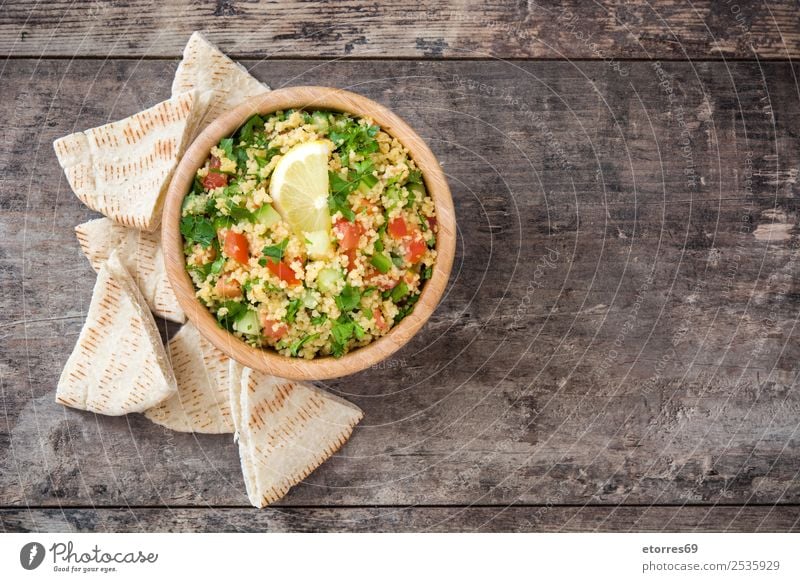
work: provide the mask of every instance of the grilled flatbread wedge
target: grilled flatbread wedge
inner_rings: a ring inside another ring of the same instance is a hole
[[[116,253],[112,253],[98,274],[87,318],[76,345],[66,364],[58,383],[56,401],[67,406],[97,413],[116,416],[147,410],[175,393],[177,385],[154,320],[135,282],[122,265]]]
[[[244,67],[230,59],[215,46],[206,40],[200,32],[193,32],[184,50],[183,58],[176,71],[172,87],[172,96],[191,90],[213,91],[208,111],[202,124],[201,129],[222,114],[234,108],[250,98],[270,90],[270,88],[256,80]]]
[[[191,323],[187,323],[181,329],[169,342],[169,354],[178,387],[178,393],[145,412],[145,416],[155,423],[175,431],[218,434],[235,432],[229,398],[229,358],[205,339]]]
[[[363,412],[354,405],[308,384],[281,379],[244,367],[239,385],[231,383],[231,404],[238,440],[240,457],[249,500],[256,507],[263,507],[280,499],[295,485],[300,482],[345,444],[353,429],[363,416]]]
[[[122,120],[60,138],[54,142],[54,149],[71,187],[80,200],[89,207],[122,225],[153,232],[160,224],[164,195],[179,158],[193,138],[207,108],[210,94],[203,95],[198,91],[190,91],[176,96],[153,107]]]
[[[116,250],[120,260],[136,282],[149,307],[156,315],[182,324],[186,317],[175,296],[167,276],[162,252],[160,231],[151,233],[121,226],[106,218],[101,218],[78,225],[75,230],[82,250],[90,262],[95,271],[99,271],[111,252]]]

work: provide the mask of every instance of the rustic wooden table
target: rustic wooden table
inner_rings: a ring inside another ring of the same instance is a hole
[[[152,2],[145,0],[41,3],[17,0],[0,10],[2,146],[0,189],[0,524],[5,531],[296,530],[349,531],[800,530],[800,460],[798,188],[800,137],[800,12],[795,2],[525,2],[443,6],[430,2],[251,3],[238,0]],[[167,432],[138,415],[108,419],[55,405],[55,384],[85,318],[94,276],[74,237],[73,226],[94,216],[70,191],[51,149],[53,138],[133,113],[166,98],[183,45],[197,28],[274,88],[313,83],[348,88],[390,106],[423,136],[443,163],[454,194],[460,228],[456,262],[447,296],[422,333],[393,359],[364,373],[324,385],[360,405],[367,415],[345,448],[273,508],[256,511],[247,504],[235,446],[229,436],[197,436]]]

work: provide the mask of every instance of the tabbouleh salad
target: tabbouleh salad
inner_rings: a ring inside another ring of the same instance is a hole
[[[394,138],[366,118],[336,112],[293,110],[252,117],[230,138],[221,139],[197,174],[183,205],[181,225],[186,263],[199,299],[209,308],[222,326],[255,347],[272,348],[286,356],[307,358],[330,355],[338,357],[383,335],[413,310],[425,281],[430,278],[436,258],[436,214],[432,198],[427,193],[421,173],[405,148]]]

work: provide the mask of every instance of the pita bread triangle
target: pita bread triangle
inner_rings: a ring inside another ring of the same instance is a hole
[[[164,263],[160,231],[151,233],[121,226],[106,218],[101,218],[78,225],[75,229],[81,248],[95,271],[99,271],[111,252],[116,249],[120,260],[136,282],[149,307],[156,315],[182,324],[186,319],[185,313],[180,306],[169,282]]]
[[[135,283],[120,262],[117,253],[113,253],[101,268],[94,289],[86,321],[59,380],[56,397],[57,402],[71,407],[107,415],[122,415],[146,410],[174,394],[178,388],[154,320]]]
[[[175,431],[218,434],[234,432],[234,426],[229,398],[229,358],[205,339],[191,323],[187,323],[181,329],[169,342],[169,353],[178,388],[178,393],[145,412],[145,416],[155,423]]]
[[[241,403],[242,375],[244,371],[245,367],[233,359],[229,359],[229,397],[231,413],[234,426],[234,442],[239,443],[240,455],[240,462],[248,496],[250,491],[256,491],[255,470],[251,454],[242,454],[244,445],[241,443],[240,436],[242,412]]]
[[[205,118],[201,124],[201,129],[224,113],[234,108],[250,98],[270,90],[270,88],[257,80],[241,65],[233,61],[212,44],[200,32],[193,32],[184,50],[183,58],[176,71],[172,87],[172,94],[177,95],[190,90],[213,91]]]
[[[236,428],[242,467],[249,500],[255,507],[263,507],[280,499],[295,485],[300,482],[345,444],[353,429],[363,416],[363,412],[356,406],[311,385],[282,379],[243,367],[238,387],[231,382],[231,405]]]
[[[194,136],[207,107],[209,95],[203,95],[197,90],[178,95],[125,119],[60,138],[54,142],[54,149],[71,187],[79,199],[89,207],[122,225],[153,232],[160,223],[164,195],[179,158]]]

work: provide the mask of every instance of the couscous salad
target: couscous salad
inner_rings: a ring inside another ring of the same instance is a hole
[[[367,119],[336,112],[294,110],[252,117],[232,137],[221,140],[199,171],[183,204],[181,225],[187,266],[198,296],[224,327],[253,346],[274,349],[286,356],[308,358],[330,355],[338,357],[381,336],[412,311],[436,260],[436,210],[416,165],[400,142]]]

